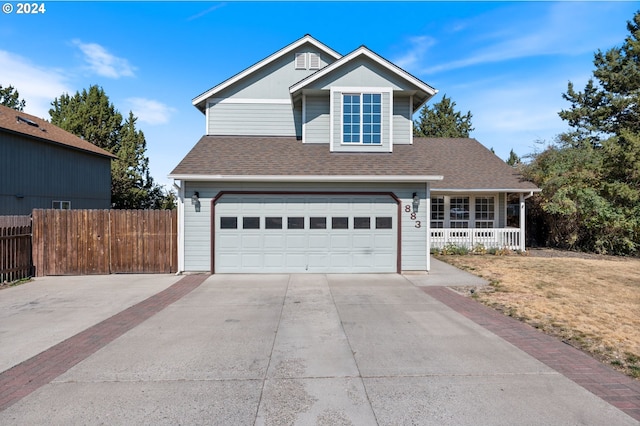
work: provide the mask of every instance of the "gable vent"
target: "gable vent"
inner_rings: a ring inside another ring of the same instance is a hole
[[[298,69],[306,69],[307,67],[306,60],[307,54],[305,53],[296,53],[295,56],[295,68]]]
[[[316,53],[309,53],[309,69],[319,69],[320,67],[320,56]]]

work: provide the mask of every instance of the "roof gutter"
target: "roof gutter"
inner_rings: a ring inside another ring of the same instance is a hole
[[[405,183],[442,181],[443,176],[439,175],[377,175],[276,175],[198,175],[170,174],[168,178],[186,181],[201,181],[224,182],[254,182],[258,181],[263,182],[374,182]]]
[[[520,193],[529,193],[525,198],[529,198],[534,195],[534,193],[540,192],[543,190],[539,188],[533,189],[529,189],[499,188],[437,188],[431,188],[431,192],[461,193],[476,192],[493,193],[497,192]]]

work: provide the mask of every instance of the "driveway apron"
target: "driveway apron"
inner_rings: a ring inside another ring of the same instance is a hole
[[[305,425],[570,425],[637,425],[637,421],[501,338],[427,294],[404,277],[396,274],[354,275],[212,275],[194,289],[75,364],[28,395],[0,411],[0,424],[130,424]]]

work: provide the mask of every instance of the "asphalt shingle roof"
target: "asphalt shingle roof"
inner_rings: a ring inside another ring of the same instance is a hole
[[[114,155],[46,121],[35,116],[0,105],[0,129],[4,129],[16,133],[36,138],[44,141],[58,144],[72,148],[107,157],[116,158]]]
[[[170,176],[302,176],[444,176],[444,180],[432,182],[432,189],[536,190],[536,186],[523,180],[517,172],[492,153],[475,139],[439,138],[415,138],[413,145],[395,145],[392,153],[344,153],[330,152],[328,144],[305,144],[293,137],[215,136],[204,136],[200,140],[171,173]]]

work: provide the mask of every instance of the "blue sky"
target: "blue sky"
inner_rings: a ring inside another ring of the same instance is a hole
[[[473,136],[505,160],[512,148],[520,157],[541,148],[535,141],[550,141],[567,127],[556,114],[569,104],[561,98],[570,80],[581,90],[593,73],[593,52],[621,44],[627,35],[626,23],[640,7],[634,2],[314,2],[81,2],[45,1],[45,14],[16,15],[17,1],[11,14],[0,13],[0,85],[16,87],[27,102],[26,112],[47,119],[51,101],[63,93],[73,94],[93,84],[101,86],[119,111],[126,116],[130,110],[138,117],[138,127],[146,136],[152,176],[159,183],[169,185],[168,174],[205,132],[205,118],[190,102],[196,96],[308,33],[343,55],[363,44],[440,91],[430,104],[439,101],[444,94],[452,98],[460,112],[472,112]]]

